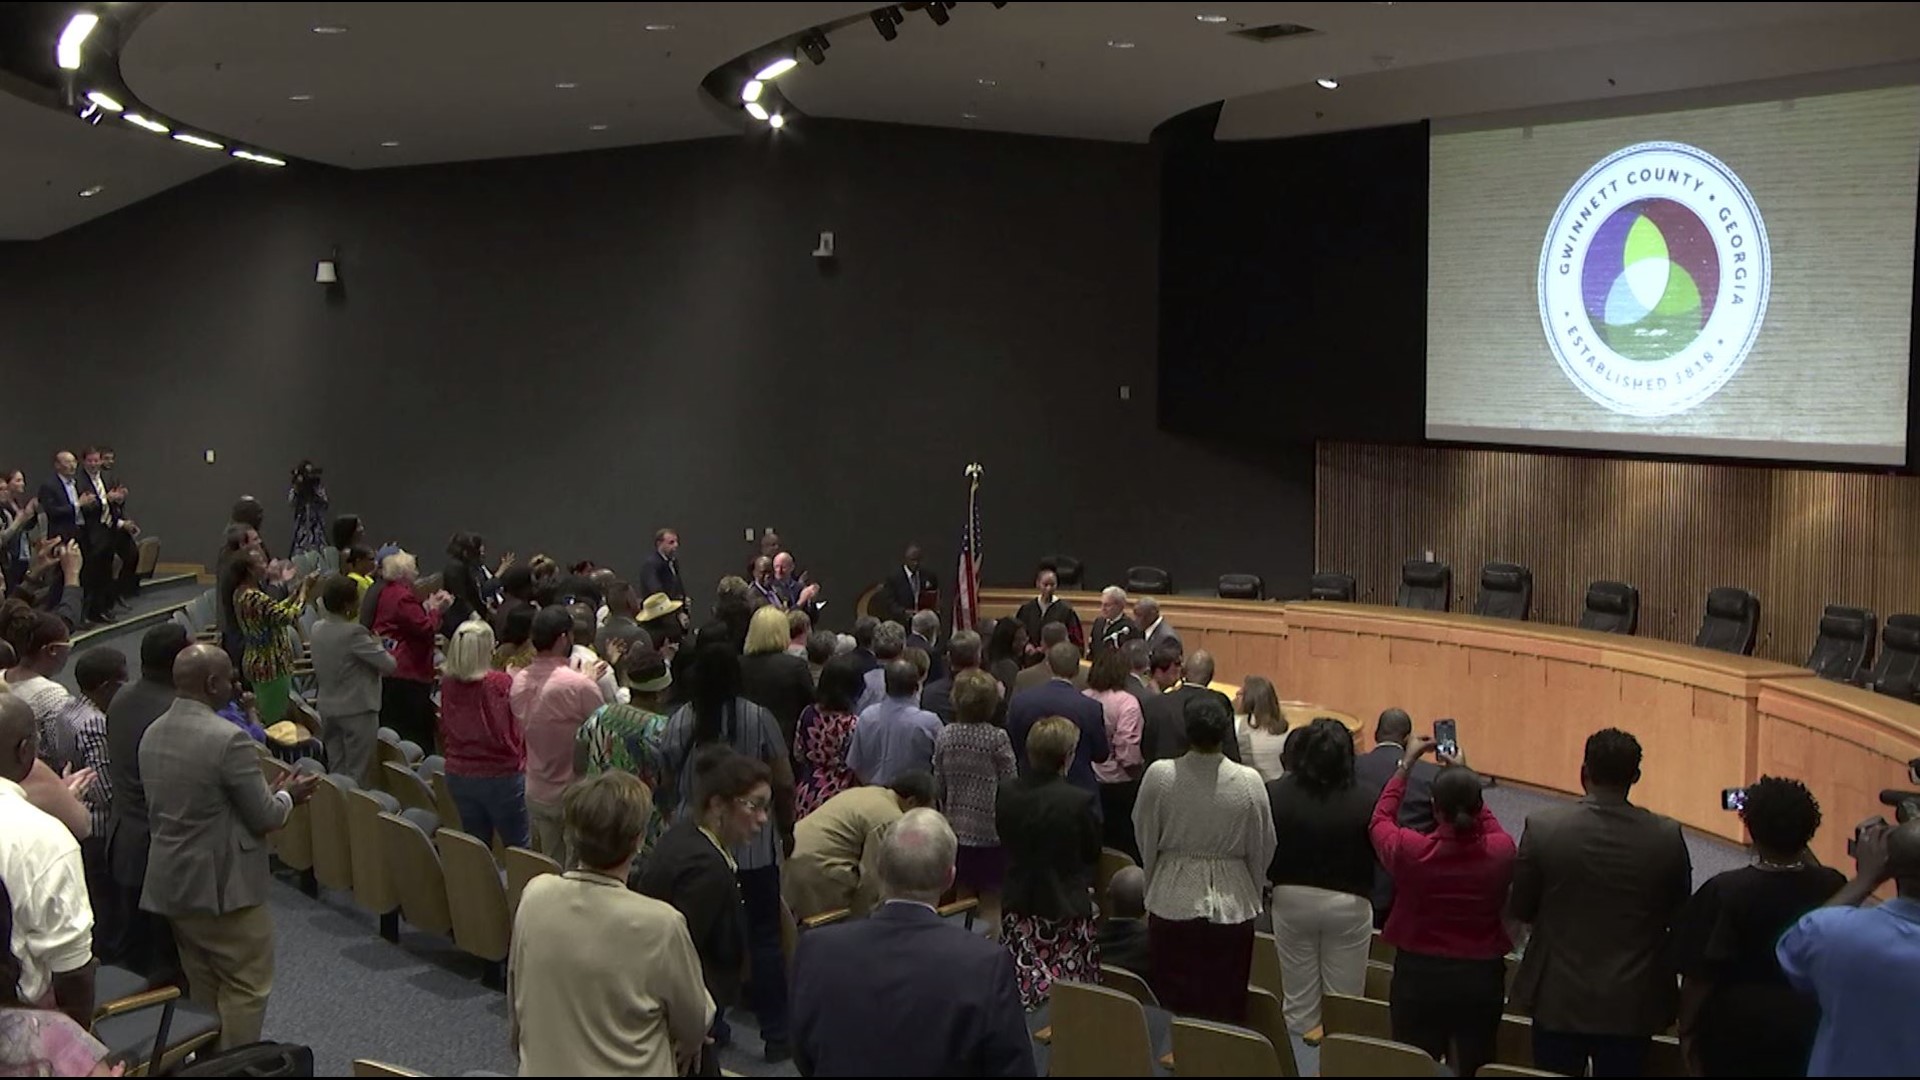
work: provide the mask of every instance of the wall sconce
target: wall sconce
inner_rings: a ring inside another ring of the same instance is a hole
[[[336,244],[331,250],[329,257],[317,261],[314,279],[316,283],[326,286],[337,286],[340,282],[338,274],[339,248]]]

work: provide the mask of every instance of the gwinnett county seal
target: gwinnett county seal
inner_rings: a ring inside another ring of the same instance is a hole
[[[1546,235],[1539,263],[1538,296],[1542,324],[1555,359],[1572,383],[1593,401],[1617,413],[1657,418],[1683,412],[1710,398],[1738,371],[1758,336],[1766,312],[1770,279],[1770,249],[1761,215],[1745,185],[1725,164],[1694,146],[1671,142],[1645,142],[1619,149],[1592,167],[1565,195]]]

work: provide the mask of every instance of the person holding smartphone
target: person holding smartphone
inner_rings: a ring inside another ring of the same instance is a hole
[[[1396,898],[1382,936],[1397,948],[1390,1000],[1393,1039],[1425,1049],[1436,1061],[1445,1058],[1457,1076],[1474,1076],[1482,1065],[1492,1060],[1504,1002],[1504,958],[1512,944],[1502,918],[1517,853],[1515,842],[1484,804],[1481,778],[1460,761],[1451,721],[1441,721],[1434,737],[1410,736],[1399,766],[1376,803],[1368,831],[1382,865],[1394,880]],[[1451,749],[1437,754],[1442,768],[1431,783],[1435,826],[1429,834],[1398,825],[1398,814],[1414,764],[1443,743]]]

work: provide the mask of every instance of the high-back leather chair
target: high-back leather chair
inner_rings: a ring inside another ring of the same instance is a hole
[[[1829,605],[1823,611],[1816,640],[1805,665],[1820,677],[1849,683],[1857,681],[1861,673],[1872,663],[1878,628],[1875,613],[1869,609]]]
[[[1716,587],[1709,592],[1704,616],[1695,641],[1697,647],[1741,655],[1751,655],[1756,642],[1760,611],[1759,601],[1748,590],[1732,587]]]
[[[1080,559],[1070,555],[1058,554],[1044,557],[1040,562],[1040,567],[1053,569],[1056,574],[1058,586],[1063,589],[1081,589],[1084,579],[1084,567]]]
[[[1623,582],[1606,580],[1598,580],[1590,584],[1586,594],[1583,611],[1578,624],[1582,629],[1630,635],[1636,632],[1639,607],[1639,595],[1637,587]]]
[[[1877,692],[1910,701],[1920,699],[1920,614],[1896,614],[1888,617],[1882,632],[1879,656],[1867,680],[1867,686]]]
[[[1451,569],[1447,564],[1435,561],[1409,560],[1403,566],[1401,582],[1396,595],[1395,606],[1400,607],[1444,612],[1450,609],[1451,587]]]
[[[1221,575],[1218,585],[1218,595],[1223,598],[1254,600],[1265,600],[1264,582],[1260,576],[1251,574],[1230,574]]]
[[[1318,601],[1354,602],[1357,597],[1357,582],[1353,575],[1339,572],[1323,572],[1314,574],[1310,580],[1308,599]]]
[[[1489,562],[1483,567],[1474,611],[1476,615],[1525,621],[1529,618],[1533,586],[1533,577],[1530,569],[1522,565],[1503,562]]]
[[[1134,566],[1127,571],[1124,588],[1131,593],[1158,595],[1165,595],[1173,593],[1173,584],[1169,573],[1161,568],[1149,566]]]

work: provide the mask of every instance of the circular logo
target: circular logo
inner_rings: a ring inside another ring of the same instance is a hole
[[[1769,245],[1761,216],[1744,184],[1722,163],[1697,147],[1671,142],[1648,142],[1621,148],[1592,167],[1565,196],[1547,233],[1540,258],[1538,293],[1542,322],[1550,348],[1563,372],[1589,398],[1612,411],[1645,418],[1682,413],[1711,397],[1736,373],[1757,338],[1766,310],[1770,277]]]

